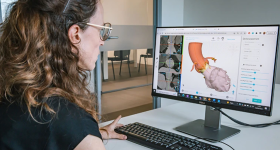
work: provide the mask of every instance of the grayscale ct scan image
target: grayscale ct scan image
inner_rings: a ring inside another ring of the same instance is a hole
[[[165,72],[176,73],[180,73],[181,69],[181,59],[182,55],[177,54],[177,55],[164,54],[160,54],[159,57],[159,72]]]
[[[162,37],[161,35],[160,44],[160,53],[169,54],[182,54],[183,37],[184,36],[177,35],[179,36],[164,35]]]
[[[162,72],[158,74],[158,84],[157,88],[161,90],[173,91],[174,92],[179,92],[180,80],[180,74],[178,73],[170,73]]]

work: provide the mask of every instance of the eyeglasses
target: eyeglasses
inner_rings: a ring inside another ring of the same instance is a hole
[[[100,33],[100,38],[102,41],[106,41],[108,39],[111,32],[113,28],[112,28],[110,23],[104,23],[104,25],[102,26],[94,24],[89,23],[85,23],[88,25],[93,27],[97,27],[101,28]]]

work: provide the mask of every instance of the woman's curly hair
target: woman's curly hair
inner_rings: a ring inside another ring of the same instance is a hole
[[[32,107],[42,107],[48,111],[55,114],[54,110],[48,106],[46,102],[48,97],[55,96],[60,96],[76,104],[88,112],[97,120],[96,114],[94,97],[87,88],[88,82],[88,76],[87,72],[78,66],[79,57],[79,53],[73,52],[73,48],[79,51],[68,38],[68,30],[72,25],[76,24],[84,31],[87,27],[84,22],[89,22],[90,17],[95,14],[99,0],[19,0],[9,6],[9,14],[0,28],[1,35],[0,42],[0,102],[12,96],[12,102],[26,103],[30,114]]]

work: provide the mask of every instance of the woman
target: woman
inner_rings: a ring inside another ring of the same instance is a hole
[[[122,125],[118,123],[120,116],[111,124],[101,129],[98,127],[94,101],[94,98],[87,88],[87,76],[86,72],[95,68],[95,63],[99,54],[99,46],[103,45],[110,33],[111,25],[103,22],[103,9],[99,0],[19,0],[11,6],[9,15],[5,20],[1,27],[2,35],[0,41],[0,143],[0,149],[49,149],[53,150],[58,149],[87,149],[100,150],[105,149],[102,140],[111,138],[126,139],[126,136],[115,133],[114,128]]]

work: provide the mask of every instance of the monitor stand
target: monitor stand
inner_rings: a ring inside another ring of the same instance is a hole
[[[221,113],[213,108],[214,107],[206,106],[205,119],[206,120],[199,119],[192,122],[187,123],[175,128],[175,130],[194,136],[200,138],[205,138],[205,140],[210,139],[215,140],[217,141],[213,141],[209,140],[207,141],[214,142],[221,141],[239,133],[241,131],[240,130],[233,128],[227,126],[221,125]]]

